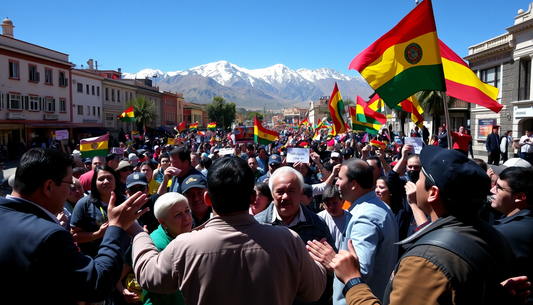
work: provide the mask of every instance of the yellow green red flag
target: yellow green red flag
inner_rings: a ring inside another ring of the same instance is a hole
[[[329,108],[330,112],[333,122],[333,135],[341,134],[345,132],[345,127],[342,112],[344,108],[344,104],[336,83],[335,82],[335,86],[329,102]]]
[[[90,138],[82,139],[80,142],[80,150],[84,158],[90,157],[101,156],[106,156],[108,153],[108,146],[109,134],[107,134],[102,136]]]
[[[193,123],[195,124],[191,124],[189,127],[189,130],[197,130],[198,126],[198,123]]]
[[[387,105],[391,108],[415,93],[422,90],[431,90],[446,91],[446,87],[436,27],[432,7],[431,0],[424,0],[406,16],[392,29],[355,57],[348,67],[359,71],[361,75],[379,95]]]
[[[217,122],[215,121],[216,122],[209,123],[207,126],[207,130],[211,131],[215,131],[216,130]]]
[[[275,141],[278,137],[280,133],[264,128],[256,117],[254,117],[254,142],[265,145]]]
[[[121,115],[117,118],[123,122],[131,122],[135,120],[133,106],[131,106],[121,114]]]

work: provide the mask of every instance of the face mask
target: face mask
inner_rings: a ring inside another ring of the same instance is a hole
[[[416,183],[418,181],[420,173],[420,171],[409,170],[407,173],[410,180],[414,183]]]

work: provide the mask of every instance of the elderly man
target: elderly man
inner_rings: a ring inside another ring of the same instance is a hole
[[[183,194],[187,199],[192,212],[192,216],[194,221],[193,228],[201,225],[214,216],[211,207],[206,204],[204,196],[207,190],[207,183],[205,177],[202,175],[191,175],[186,178],[183,182],[181,187]]]
[[[269,185],[274,201],[265,210],[255,216],[256,220],[260,223],[267,225],[287,227],[296,232],[300,236],[304,243],[308,241],[325,239],[330,246],[334,248],[334,241],[326,224],[321,218],[307,208],[300,202],[303,195],[304,187],[303,177],[300,172],[290,167],[283,167],[274,172],[269,181]],[[317,304],[326,304],[331,298],[331,286],[329,286]],[[296,305],[302,302],[300,300],[295,300]]]
[[[139,284],[148,291],[160,293],[171,293],[179,288],[183,295],[186,304],[218,304],[222,303],[241,304],[291,304],[295,295],[307,301],[317,300],[324,289],[326,281],[326,270],[311,259],[298,235],[286,228],[260,225],[248,212],[250,204],[255,201],[253,173],[244,160],[239,157],[224,157],[213,164],[208,173],[207,182],[206,202],[213,207],[214,217],[205,223],[200,230],[177,236],[161,253],[157,250],[148,234],[140,230],[133,240],[134,269]]]
[[[92,160],[92,165],[91,170],[82,175],[81,175],[79,179],[83,186],[85,191],[91,191],[91,184],[94,173],[94,169],[98,166],[103,165],[105,164],[106,158],[103,156],[94,156]]]
[[[119,281],[124,262],[124,252],[128,248],[131,239],[124,229],[128,229],[139,216],[146,212],[137,213],[146,201],[146,195],[136,194],[116,208],[113,195],[108,210],[109,224],[99,248],[97,257],[93,259],[81,253],[75,244],[72,235],[60,225],[55,215],[61,212],[69,194],[72,181],[72,158],[58,150],[37,148],[30,150],[23,155],[16,172],[12,196],[0,199],[0,223],[11,231],[0,239],[0,269],[4,274],[0,283],[7,293],[2,297],[2,303],[11,304],[37,304],[45,302],[46,296],[55,296],[51,302],[55,304],[74,304],[78,301],[97,302],[104,300],[110,295],[115,285]],[[27,292],[30,286],[32,293]]]
[[[181,184],[188,176],[193,175],[202,175],[200,171],[196,170],[191,164],[191,155],[189,149],[185,147],[175,147],[169,152],[171,164],[169,173],[173,175],[170,191],[184,194],[181,188]]]

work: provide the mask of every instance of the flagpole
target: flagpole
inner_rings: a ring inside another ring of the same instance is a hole
[[[446,126],[446,130],[448,147],[446,148],[450,148],[451,146],[451,142],[450,123],[449,113],[448,104],[448,97],[446,93],[447,92],[442,91],[443,97],[444,107]]]

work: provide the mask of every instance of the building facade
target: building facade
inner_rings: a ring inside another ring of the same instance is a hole
[[[474,155],[486,155],[485,143],[487,134],[491,132],[491,125],[501,125],[501,134],[508,130],[513,131],[513,137],[518,138],[523,135],[525,131],[533,129],[533,97],[531,93],[531,61],[533,53],[533,3],[531,3],[527,11],[519,10],[513,25],[506,29],[507,33],[477,44],[469,48],[469,55],[465,57],[473,71],[477,73],[481,80],[500,89],[498,100],[503,106],[502,110],[497,114],[481,106],[472,105],[471,112],[471,123],[473,140]]]
[[[102,86],[103,77],[95,73],[92,73],[88,70],[72,69],[71,75],[72,77],[72,123],[76,126],[73,130],[73,138],[77,143],[80,139],[88,137],[105,134],[106,130],[102,128],[103,126],[103,119]]]

